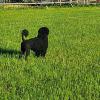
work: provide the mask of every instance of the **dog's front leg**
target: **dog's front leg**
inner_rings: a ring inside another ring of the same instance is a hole
[[[35,52],[35,56],[39,57],[40,55],[40,51],[36,50]]]
[[[47,50],[43,50],[41,53],[41,56],[44,57],[45,57],[46,51]]]

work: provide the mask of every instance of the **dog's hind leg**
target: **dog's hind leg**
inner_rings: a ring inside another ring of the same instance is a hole
[[[20,52],[19,58],[23,58],[21,57],[23,56],[25,52],[21,51],[21,54]]]
[[[27,49],[26,51],[25,60],[27,60],[27,58],[30,53],[30,49]]]
[[[25,48],[21,47],[21,52],[19,56],[20,59],[25,53]]]
[[[19,56],[20,59],[25,53],[26,49],[26,48],[24,43],[21,43],[21,52]]]

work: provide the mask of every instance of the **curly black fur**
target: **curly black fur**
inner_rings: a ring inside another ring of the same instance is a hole
[[[27,59],[27,57],[30,53],[30,50],[34,51],[36,56],[39,57],[40,56],[45,57],[46,51],[47,53],[48,43],[48,39],[49,29],[46,27],[42,27],[38,30],[38,34],[37,37],[26,40],[25,40],[24,36],[27,37],[29,32],[25,29],[23,30],[22,31],[22,38],[21,49],[21,53],[20,57],[22,57],[22,55],[25,55],[25,59]]]

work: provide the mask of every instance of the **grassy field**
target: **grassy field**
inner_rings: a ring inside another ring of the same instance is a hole
[[[37,9],[31,9],[33,8],[25,9],[0,9],[0,100],[99,100],[100,98],[100,7],[78,7],[76,8],[59,8]],[[18,58],[20,49],[21,37],[20,33],[22,29],[28,29],[30,33],[28,38],[36,36],[38,29],[43,26],[47,26],[50,30],[49,39],[49,47],[45,58],[36,58],[32,52],[27,61],[24,60],[24,58],[20,59]]]

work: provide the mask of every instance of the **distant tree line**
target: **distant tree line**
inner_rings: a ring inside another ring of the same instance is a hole
[[[50,1],[48,2],[52,1],[56,1],[54,2],[61,1],[59,0],[0,0],[0,3],[30,3],[35,2],[39,1],[37,2],[41,1],[39,2],[44,1]],[[70,1],[68,0],[61,0],[63,1]]]
[[[62,1],[63,3],[63,1],[67,2],[68,1],[72,3],[72,2],[76,1],[77,3],[81,3],[85,4],[91,2],[98,2],[96,3],[100,2],[100,0],[1,0],[0,1],[0,2],[4,3],[2,2],[9,3],[25,3],[23,2],[28,3],[35,2],[39,1],[37,2],[42,1],[50,1],[48,2],[52,1],[57,2],[58,1],[58,2]]]
[[[11,3],[18,3],[18,2],[20,3],[23,2],[21,3],[26,2],[31,2],[29,3],[36,1],[42,1],[40,0],[0,0],[0,2]]]

